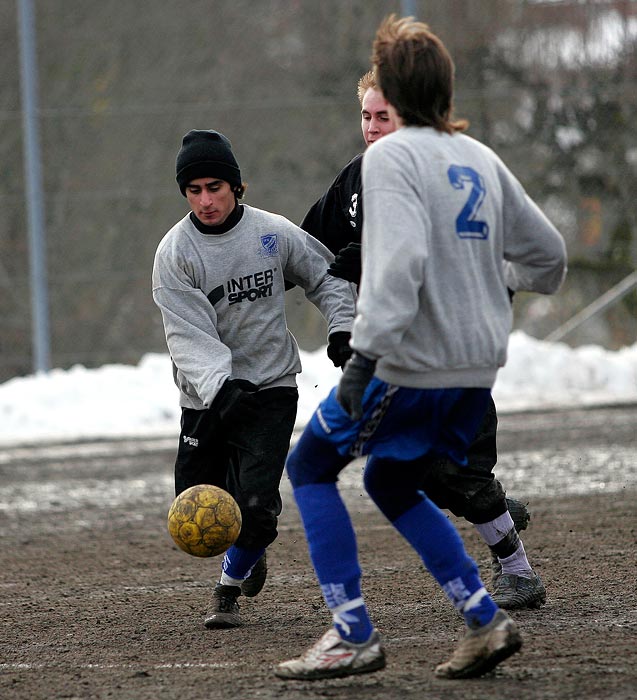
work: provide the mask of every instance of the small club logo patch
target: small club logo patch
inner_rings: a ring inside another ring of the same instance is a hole
[[[260,237],[261,245],[261,252],[264,257],[269,257],[278,256],[279,254],[277,235],[275,234],[269,234]]]

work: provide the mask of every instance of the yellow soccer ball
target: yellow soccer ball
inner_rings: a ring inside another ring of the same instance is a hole
[[[233,497],[227,491],[212,485],[202,484],[190,487],[177,496],[170,507],[168,515],[168,530],[173,540],[183,551],[198,557],[209,557],[222,554],[236,541],[240,533],[242,520],[240,509]]]

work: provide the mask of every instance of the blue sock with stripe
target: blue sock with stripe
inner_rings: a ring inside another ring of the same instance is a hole
[[[247,549],[233,545],[225,552],[222,564],[222,583],[225,575],[234,581],[229,585],[238,585],[234,582],[241,582],[248,574],[252,568],[265,552],[265,548],[253,549]]]
[[[441,510],[424,496],[422,501],[401,515],[392,523],[417,552],[427,568],[441,586],[453,605],[463,616],[468,627],[475,628],[482,627],[490,622],[498,609],[486,590],[479,576],[477,565],[467,554],[461,538],[456,529]]]
[[[304,526],[311,559],[318,578],[325,601],[332,612],[334,625],[343,639],[356,643],[366,642],[372,633],[373,627],[361,593],[361,573],[358,561],[356,538],[349,515],[341,498],[335,483],[319,483],[300,486],[294,489],[294,494]]]

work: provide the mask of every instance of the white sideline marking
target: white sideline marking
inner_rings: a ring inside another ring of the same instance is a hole
[[[65,664],[52,662],[50,663],[0,663],[0,670],[34,670],[59,668],[94,669],[102,670],[115,669],[145,670],[149,669],[153,670],[170,669],[199,668],[233,668],[240,665],[236,662],[206,662],[194,663],[190,662],[178,663],[167,663],[147,665],[145,664],[105,664],[95,663]]]

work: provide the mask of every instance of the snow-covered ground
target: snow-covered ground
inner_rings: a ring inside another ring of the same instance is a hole
[[[12,379],[0,385],[0,447],[37,443],[107,438],[177,436],[180,416],[177,390],[173,383],[169,357],[165,354],[147,354],[137,366],[107,365],[94,369],[76,366],[68,370],[55,369],[48,373]],[[585,346],[574,349],[562,343],[549,343],[532,338],[516,330],[510,337],[508,363],[499,373],[494,390],[494,397],[500,413],[529,409],[579,406],[637,401],[637,344],[614,352],[595,346]],[[301,352],[303,372],[298,378],[300,396],[297,429],[305,424],[318,403],[338,381],[341,371],[333,367],[323,348],[313,352]]]

